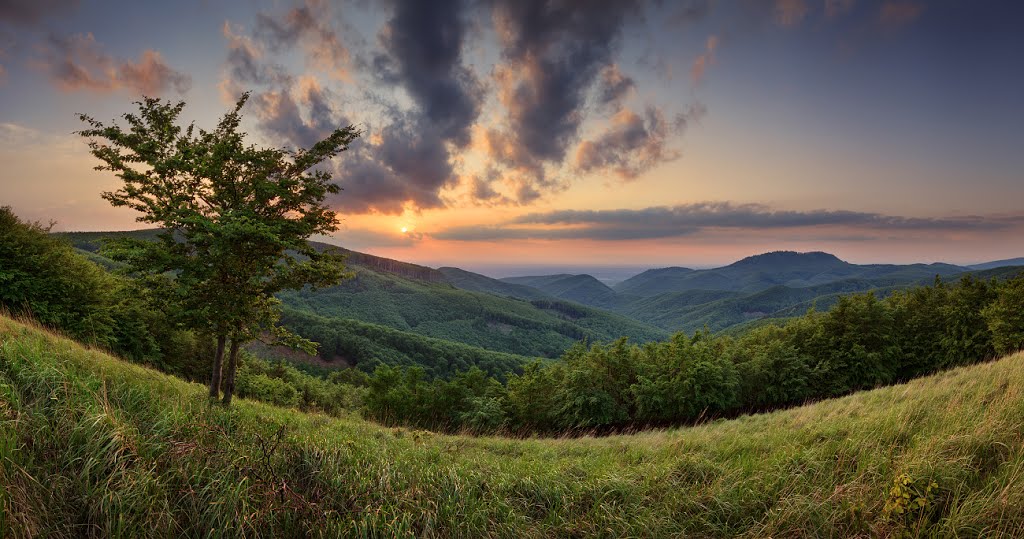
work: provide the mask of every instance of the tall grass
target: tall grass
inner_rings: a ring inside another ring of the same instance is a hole
[[[207,403],[203,388],[84,348],[70,340],[0,317],[0,537],[165,537],[400,536],[451,537],[666,537],[1021,536],[1024,527],[1024,354],[911,382],[784,411],[680,429],[601,438],[526,440],[450,436],[382,427],[354,418],[332,418],[242,400],[228,410]]]

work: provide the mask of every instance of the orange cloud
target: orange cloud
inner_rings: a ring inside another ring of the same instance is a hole
[[[921,16],[925,8],[924,4],[908,1],[889,1],[882,5],[879,15],[879,19],[882,25],[891,28],[901,27],[914,21]]]
[[[717,36],[713,35],[707,39],[705,50],[695,59],[690,72],[692,82],[696,85],[703,79],[706,69],[715,62],[715,52],[718,46],[719,40]]]
[[[43,48],[44,58],[34,64],[47,71],[57,86],[64,91],[89,90],[99,92],[108,92],[124,89],[147,95],[160,95],[171,89],[183,94],[191,87],[191,77],[168,66],[163,60],[159,52],[149,49],[145,50],[137,62],[116,58],[104,52],[91,33],[73,35],[66,38],[52,36]]]
[[[790,27],[795,26],[801,23],[808,13],[809,9],[805,0],[776,0],[775,5],[775,19],[780,25]]]

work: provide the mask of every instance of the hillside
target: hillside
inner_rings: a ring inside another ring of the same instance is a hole
[[[978,270],[986,270],[1011,266],[1024,266],[1024,257],[1020,257],[1018,258],[1007,259],[971,265],[968,267]]]
[[[347,265],[356,274],[354,278],[327,289],[287,292],[280,295],[286,306],[316,316],[336,319],[335,327],[380,326],[397,330],[405,337],[385,339],[390,343],[411,342],[408,335],[421,336],[464,344],[479,350],[530,357],[556,357],[578,340],[607,341],[624,335],[641,342],[664,338],[668,334],[664,330],[621,315],[590,307],[567,303],[535,289],[506,283],[453,268],[441,270],[342,249],[345,254]],[[152,229],[132,232],[62,233],[75,247],[91,253],[94,260],[102,237],[120,235],[151,239],[155,233]],[[352,334],[339,354],[324,351],[324,355],[369,358],[371,349],[381,353],[383,358],[395,358],[395,364],[407,364],[408,349],[369,347],[360,350],[350,347],[363,340]],[[478,353],[474,364],[506,364]],[[450,283],[449,278],[480,291],[458,289]],[[320,337],[293,325],[288,327],[315,339]],[[436,345],[423,341],[416,346],[420,349],[436,349]],[[337,248],[327,244],[315,243],[318,248]],[[351,324],[346,320],[354,320],[364,324]],[[286,324],[296,318],[286,318]]]
[[[585,275],[555,274],[557,275],[510,277],[499,280],[503,282],[523,286],[528,286],[539,290],[554,297],[586,305],[605,307],[615,302],[616,292],[591,275]]]
[[[497,295],[531,300],[538,299],[554,299],[550,295],[530,286],[510,283],[458,268],[452,267],[442,267],[438,269],[445,277],[447,281],[457,288],[470,291],[487,293]]]
[[[1024,482],[1017,480],[1024,467],[1024,357],[1020,354],[987,364],[958,369],[909,383],[784,411],[693,427],[601,438],[515,440],[492,437],[451,436],[380,427],[356,418],[331,418],[240,400],[229,410],[206,405],[205,388],[103,355],[5,318],[0,318],[0,479],[0,535],[7,537],[70,536],[85,528],[96,536],[205,536],[212,530],[224,535],[292,536],[296,535],[553,537],[574,535],[743,537],[834,536],[962,536],[1015,537],[1024,531]],[[901,502],[903,490],[923,500],[923,508]]]
[[[421,281],[352,264],[357,276],[335,287],[314,291],[306,290],[282,293],[280,297],[288,307],[322,316],[343,319],[348,318],[440,339],[455,341],[490,350],[528,356],[556,357],[575,342],[582,339],[607,341],[624,335],[641,342],[664,338],[668,332],[618,314],[556,300],[525,300],[457,289],[450,284]]]
[[[830,254],[821,252],[800,253],[785,251],[778,251],[749,257],[723,267],[705,270],[687,270],[683,268],[667,268],[645,272],[618,284],[614,290],[642,296],[651,296],[666,292],[678,292],[695,289],[755,292],[779,285],[795,288],[813,286],[848,279],[873,279],[902,280],[908,283],[932,278],[936,275],[947,276],[962,272],[968,268],[944,264],[921,264],[899,265],[882,264],[862,265],[848,263]]]

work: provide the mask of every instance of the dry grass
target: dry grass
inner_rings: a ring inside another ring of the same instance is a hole
[[[202,387],[124,362],[7,318],[0,318],[0,536],[219,536],[636,537],[729,537],[1022,536],[1024,527],[1024,355],[944,373],[909,383],[784,411],[687,428],[599,438],[530,440],[453,436],[381,427],[358,419],[330,418],[241,400],[231,411],[207,405]],[[914,485],[937,484],[924,503],[901,514],[884,509],[893,499],[893,481],[905,477]]]

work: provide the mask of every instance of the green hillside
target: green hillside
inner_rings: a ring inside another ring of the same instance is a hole
[[[555,299],[550,295],[545,293],[538,289],[531,286],[510,283],[458,268],[452,267],[443,267],[438,269],[452,285],[460,289],[531,300],[538,299]]]
[[[490,350],[528,356],[556,357],[574,343],[582,339],[607,341],[624,335],[641,342],[664,338],[668,332],[621,315],[558,300],[525,300],[457,289],[446,282],[427,282],[352,264],[356,276],[335,287],[313,291],[307,290],[285,293],[280,296],[287,306],[322,316],[342,319],[349,318],[440,339],[455,341]]]
[[[662,329],[607,311],[560,301],[532,288],[519,287],[453,268],[440,270],[343,249],[348,267],[355,272],[355,277],[333,288],[282,293],[280,297],[289,308],[322,317],[334,318],[336,327],[364,327],[345,320],[351,320],[394,329],[405,334],[418,335],[465,344],[480,350],[529,357],[556,357],[578,340],[605,341],[625,336],[641,342],[665,338],[668,333]],[[104,236],[129,235],[146,239],[154,236],[153,229],[133,232],[66,233],[60,234],[78,248],[93,253],[98,250]],[[479,292],[459,289],[449,283],[449,274],[469,287],[468,282],[495,283],[496,290]],[[390,349],[382,357],[401,359],[396,364],[406,364],[408,353],[398,349]],[[361,353],[348,348],[344,355],[368,357],[368,350]],[[416,346],[429,348],[436,345],[423,341]],[[497,364],[491,359],[481,356],[479,362]],[[329,244],[317,243],[318,248],[333,248]],[[349,344],[360,341],[353,335]],[[501,286],[518,292],[511,294]],[[387,339],[392,343],[402,339]]]
[[[157,537],[210,536],[521,537],[611,536],[782,537],[922,536],[931,537],[1018,537],[1024,530],[1024,482],[1019,480],[1024,464],[1024,355],[955,370],[904,384],[784,411],[684,428],[621,436],[523,440],[442,435],[376,426],[360,419],[309,414],[239,399],[230,410],[207,405],[204,387],[121,361],[0,316],[0,536],[15,538],[49,536]]]
[[[882,264],[864,265],[850,264],[830,254],[821,252],[800,253],[785,251],[779,251],[749,257],[723,267],[705,270],[689,270],[685,268],[666,268],[647,271],[624,281],[614,288],[618,292],[644,296],[651,296],[666,292],[677,292],[694,289],[740,291],[749,293],[780,285],[795,288],[820,285],[842,280],[856,279],[875,280],[902,280],[908,283],[933,278],[937,275],[946,276],[964,272],[967,268],[945,264],[921,264],[899,265]]]
[[[501,279],[502,282],[519,285],[532,287],[552,296],[566,300],[598,307],[606,307],[616,302],[616,292],[590,275],[580,275],[558,274],[557,275],[512,277]]]

